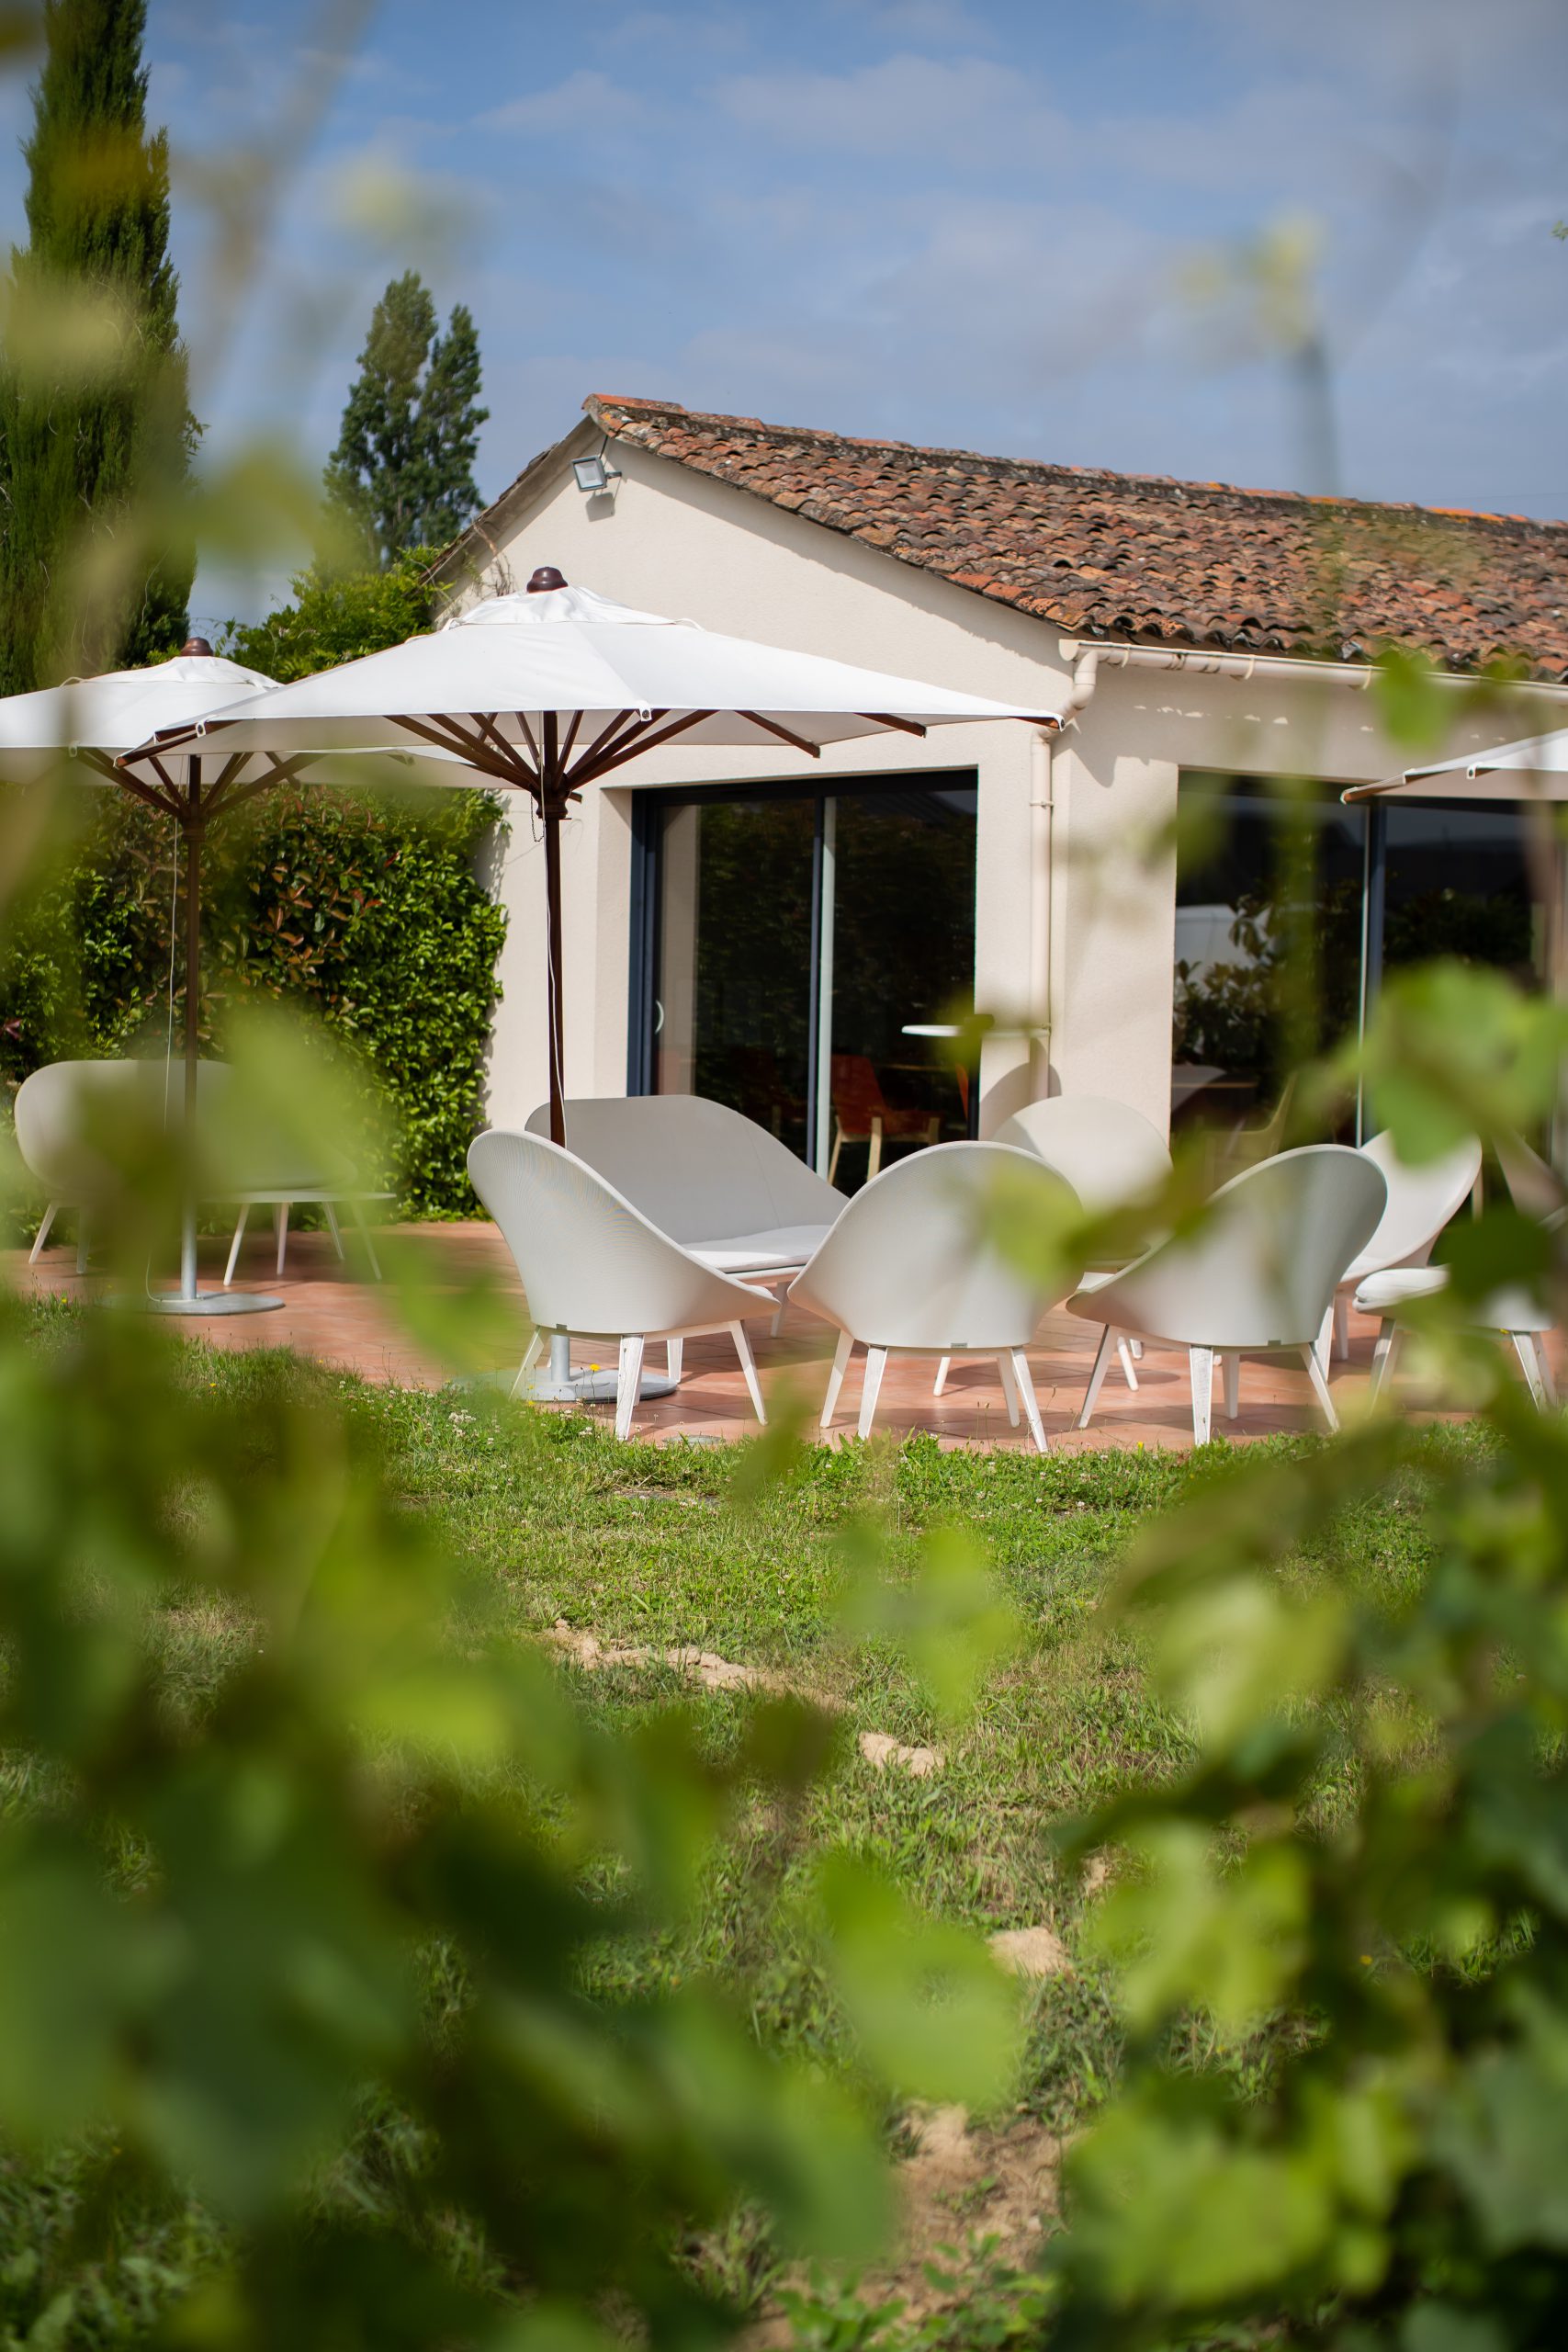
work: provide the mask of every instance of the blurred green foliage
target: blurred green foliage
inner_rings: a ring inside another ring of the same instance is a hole
[[[46,48],[26,153],[28,244],[14,248],[0,300],[5,330],[0,372],[0,693],[22,692],[56,679],[155,659],[175,650],[184,638],[195,557],[184,498],[199,429],[188,405],[188,361],[176,320],[178,280],[169,260],[170,192],[167,134],[146,132],[145,0],[48,0],[42,15]]]
[[[324,790],[271,793],[211,842],[203,944],[203,1049],[221,1053],[233,1011],[250,999],[281,999],[320,1018],[384,1116],[392,1159],[361,1170],[367,1187],[393,1189],[406,1214],[422,1216],[474,1214],[465,1154],[482,1119],[483,1081],[505,918],[482,878],[497,816],[488,797],[453,790],[394,797]],[[110,793],[82,793],[70,843],[47,873],[36,875],[0,933],[0,1074],[12,1091],[33,1068],[55,1059],[162,1048],[166,1030],[174,844],[171,826],[136,803]],[[175,1036],[179,1034],[184,974],[176,972]]]
[[[256,624],[231,621],[220,636],[219,651],[276,681],[287,683],[396,645],[430,628],[435,616],[434,594],[425,577],[434,550],[416,548],[401,555],[386,569],[347,570],[313,564],[293,579],[293,599]]]

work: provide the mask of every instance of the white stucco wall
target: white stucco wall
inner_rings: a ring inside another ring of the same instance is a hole
[[[568,1094],[616,1094],[626,1087],[632,796],[649,786],[762,777],[794,781],[973,766],[978,777],[976,1003],[1005,1024],[987,1044],[981,1068],[981,1133],[1033,1095],[1058,1089],[1114,1094],[1164,1125],[1168,1108],[1175,865],[1171,829],[1181,767],[1310,775],[1342,784],[1389,775],[1410,756],[1382,737],[1371,696],[1352,684],[1119,668],[1105,661],[1094,695],[1071,729],[1050,744],[1023,726],[936,729],[921,745],[897,734],[827,751],[819,764],[782,750],[735,752],[672,744],[623,773],[615,788],[590,788],[564,834],[566,1081]],[[483,585],[521,587],[540,563],[628,605],[1048,710],[1070,691],[1057,631],[729,486],[617,442],[611,450],[625,474],[613,498],[580,494],[569,461],[600,440],[589,427],[563,445],[530,503],[498,536]],[[517,1125],[546,1094],[542,857],[525,806],[514,814],[500,885],[510,916],[490,1079],[490,1116]],[[1496,713],[1455,730],[1453,752],[1497,740]],[[1048,1039],[1025,1033],[1049,1021]]]

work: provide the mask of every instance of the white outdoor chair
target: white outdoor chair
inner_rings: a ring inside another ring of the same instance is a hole
[[[1214,1195],[1195,1229],[1164,1238],[1122,1272],[1093,1278],[1067,1304],[1070,1312],[1105,1327],[1077,1426],[1089,1423],[1118,1331],[1189,1351],[1194,1440],[1205,1443],[1210,1436],[1214,1357],[1224,1362],[1225,1417],[1236,1418],[1241,1354],[1289,1352],[1301,1356],[1331,1430],[1338,1424],[1316,1346],[1344,1271],[1372,1236],[1387,1197],[1382,1171],[1359,1151],[1328,1144],[1287,1151],[1242,1172]]]
[[[616,1437],[626,1439],[639,1390],[645,1345],[650,1340],[674,1340],[725,1330],[732,1336],[759,1422],[766,1416],[743,1320],[773,1313],[772,1296],[716,1271],[659,1229],[636,1206],[578,1156],[530,1133],[489,1129],[471,1145],[467,1166],[476,1191],[503,1236],[517,1268],[536,1329],[512,1394],[516,1396],[552,1335],[618,1340],[619,1359],[615,1419]]]
[[[1078,1206],[1068,1186],[1031,1155],[999,1144],[959,1142],[927,1148],[886,1169],[852,1200],[788,1295],[840,1329],[819,1425],[829,1428],[854,1345],[867,1349],[858,1434],[869,1436],[887,1360],[905,1355],[993,1357],[998,1365],[1010,1423],[1019,1426],[1021,1403],[1037,1449],[1045,1451],[1046,1442],[1025,1351],[1054,1295],[1001,1253],[986,1230],[987,1214],[1001,1175],[1019,1211],[1066,1220]]]
[[[122,1174],[106,1149],[118,1121],[177,1123],[184,1110],[184,1067],[152,1058],[55,1062],[30,1074],[18,1090],[14,1107],[18,1151],[45,1193],[46,1206],[28,1258],[35,1264],[62,1208],[78,1212],[77,1272],[86,1272],[89,1220],[107,1208],[121,1187]],[[358,1190],[353,1164],[328,1145],[307,1155],[280,1140],[275,1155],[249,1131],[239,1148],[225,1140],[224,1103],[233,1079],[228,1064],[205,1059],[197,1065],[197,1116],[209,1149],[216,1148],[222,1165],[207,1170],[203,1197],[240,1205],[224,1278],[225,1288],[231,1283],[251,1206],[274,1205],[278,1278],[284,1273],[289,1206],[309,1202],[321,1204],[339,1260],[345,1256],[334,1207],[347,1204],[356,1222],[377,1280],[381,1272],[365,1214],[366,1204],[389,1199],[391,1194]]]
[[[769,1289],[786,1282],[805,1266],[845,1206],[845,1197],[809,1169],[771,1133],[729,1106],[693,1094],[569,1099],[563,1105],[568,1147],[663,1232],[711,1268]],[[529,1115],[525,1131],[548,1136],[548,1105],[541,1105]],[[681,1341],[673,1340],[669,1351],[671,1377],[681,1375]],[[784,1314],[781,1296],[773,1321],[775,1337]]]
[[[1167,1140],[1151,1121],[1131,1106],[1113,1099],[1089,1095],[1063,1095],[1038,1101],[1009,1117],[997,1130],[994,1141],[1032,1151],[1072,1186],[1087,1214],[1103,1214],[1120,1210],[1156,1193],[1171,1175],[1172,1159]],[[1117,1340],[1119,1360],[1130,1390],[1139,1387],[1134,1360],[1143,1349],[1139,1340],[1123,1338]],[[948,1366],[940,1365],[934,1393],[942,1395]]]
[[[1397,1268],[1425,1266],[1437,1239],[1472,1194],[1481,1170],[1482,1149],[1479,1139],[1471,1138],[1434,1161],[1413,1167],[1401,1160],[1386,1130],[1360,1146],[1361,1154],[1382,1170],[1387,1186],[1387,1201],[1373,1235],[1340,1280],[1335,1294],[1332,1327],[1332,1352],[1340,1361],[1348,1355],[1348,1308],[1353,1295],[1369,1277]],[[1318,1354],[1326,1373],[1328,1357],[1321,1346]]]
[[[1533,1400],[1541,1410],[1558,1406],[1558,1396],[1544,1340],[1554,1325],[1553,1313],[1521,1286],[1507,1286],[1466,1311],[1469,1328],[1505,1336],[1513,1345]],[[1445,1266],[1400,1267],[1371,1276],[1358,1289],[1355,1303],[1358,1310],[1381,1317],[1380,1334],[1374,1352],[1371,1395],[1379,1397],[1392,1381],[1406,1329],[1409,1309],[1448,1287],[1450,1271]]]

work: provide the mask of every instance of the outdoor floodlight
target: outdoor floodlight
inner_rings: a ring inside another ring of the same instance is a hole
[[[621,479],[620,471],[606,460],[602,453],[572,461],[572,469],[579,491],[585,494],[600,493],[609,490],[612,481]]]

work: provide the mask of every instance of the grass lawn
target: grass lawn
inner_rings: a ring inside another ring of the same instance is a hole
[[[277,1380],[317,1385],[341,1406],[362,1442],[378,1452],[402,1506],[427,1513],[500,1603],[519,1641],[565,1626],[607,1645],[659,1651],[685,1645],[771,1674],[830,1702],[840,1727],[829,1764],[800,1819],[782,1823],[761,1806],[712,1870],[690,1931],[606,1962],[606,1991],[699,1971],[745,1973],[760,2036],[853,2075],[854,2052],[821,1983],[807,1937],[779,1931],[776,1903],[824,1845],[846,1842],[885,1865],[918,1904],[984,1933],[1048,1925],[1076,1964],[1026,1986],[1027,2044],[1007,2114],[990,2120],[971,2163],[937,2181],[937,2235],[962,2246],[1003,2225],[1009,2156],[1070,2128],[1115,2077],[1120,2038],[1107,1982],[1076,1946],[1082,1897],[1055,1875],[1048,1839],[1054,1826],[1134,1779],[1170,1771],[1188,1753],[1184,1730],[1148,1685],[1134,1638],[1104,1606],[1122,1552],[1140,1523],[1224,1459],[1118,1452],[1045,1457],[941,1452],[927,1440],[786,1454],[766,1479],[759,1449],[621,1446],[587,1419],[488,1407],[462,1395],[377,1388],[276,1356],[192,1352],[193,1374],[233,1400]],[[845,1637],[839,1611],[855,1550],[875,1537],[895,1579],[940,1529],[959,1528],[984,1549],[1022,1628],[1018,1647],[988,1675],[966,1723],[942,1725],[927,1691],[888,1644]],[[71,2278],[72,2165],[42,2174],[0,2165],[0,2341],[44,2343],[27,2329]],[[98,2314],[57,2339],[87,2346],[139,2342],[165,2279],[201,2254],[200,2222],[188,2214],[129,2225],[122,2271],[89,2281]],[[734,1739],[753,1700],[746,1690],[711,1689],[660,1659],[593,1668],[563,1664],[585,1707],[607,1723],[628,1724],[678,1699],[693,1709],[716,1749]],[[1285,1573],[1386,1589],[1422,1566],[1420,1518],[1409,1493],[1393,1493],[1337,1523],[1320,1548]],[[177,1605],[168,1609],[166,1637],[193,1683],[220,1672],[242,1633]],[[732,2243],[705,2253],[742,2294],[760,2302],[770,2280],[765,2254],[739,2225]],[[865,1731],[943,1751],[941,1766],[924,1776],[868,1763],[855,1743]],[[12,1771],[10,1804],[28,1803],[26,1771]],[[1312,1451],[1318,1439],[1272,1440],[1273,1451]],[[1444,1430],[1435,1446],[1476,1442]],[[819,2340],[849,2340],[822,2319]]]

